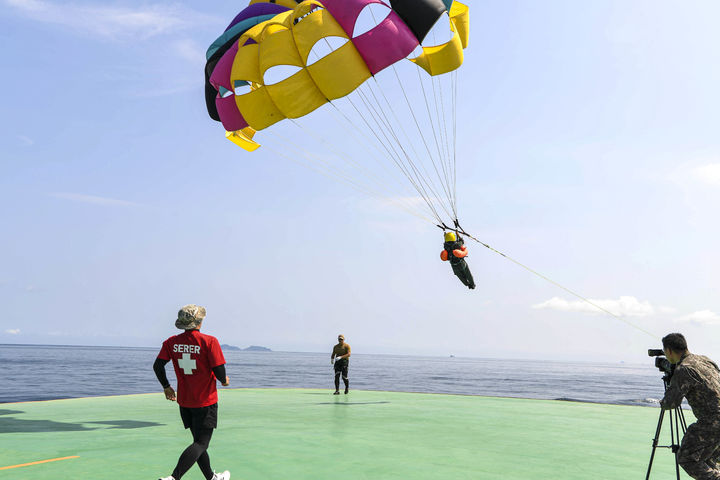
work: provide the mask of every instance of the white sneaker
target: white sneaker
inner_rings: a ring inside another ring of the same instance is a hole
[[[175,479],[172,475],[170,476],[165,477],[158,479],[161,480],[175,480]]]
[[[230,478],[230,472],[226,470],[227,471],[225,471],[221,473],[215,473],[212,479],[213,480],[229,480]]]

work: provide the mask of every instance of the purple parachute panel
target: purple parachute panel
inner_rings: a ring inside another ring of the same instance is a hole
[[[224,31],[228,30],[238,23],[246,19],[271,14],[277,14],[291,9],[286,7],[272,3],[257,3],[248,6],[239,13],[232,21]]]

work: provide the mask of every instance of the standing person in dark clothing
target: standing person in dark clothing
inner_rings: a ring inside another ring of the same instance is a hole
[[[449,261],[454,273],[464,285],[471,289],[475,289],[475,283],[465,258],[468,254],[467,248],[464,244],[464,240],[453,232],[446,232],[444,235],[443,251],[441,253],[441,259],[444,261]]]
[[[335,345],[331,354],[331,364],[334,364],[334,371],[335,395],[339,395],[339,380],[341,373],[345,386],[344,394],[348,394],[349,390],[348,369],[349,363],[349,358],[351,354],[351,349],[349,344],[345,343],[344,335],[340,334],[338,337],[338,344]]]
[[[672,409],[681,405],[684,396],[687,400],[697,421],[688,427],[677,455],[678,464],[695,480],[720,480],[720,469],[716,463],[720,458],[720,370],[716,364],[707,357],[690,353],[684,336],[679,333],[670,333],[662,339],[665,356],[675,367],[669,385],[661,402],[662,409]]]
[[[229,385],[229,379],[226,374],[224,357],[218,340],[214,337],[200,333],[202,322],[206,314],[205,308],[197,305],[186,305],[179,311],[175,326],[185,332],[169,338],[164,342],[153,367],[157,377],[163,387],[166,398],[171,401],[177,401],[180,407],[180,415],[185,428],[191,431],[193,438],[193,443],[185,449],[171,475],[159,480],[179,480],[196,462],[207,480],[230,480],[229,470],[219,474],[213,472],[207,450],[213,431],[217,426],[218,399],[216,381],[220,381],[224,387]],[[172,360],[178,384],[177,396],[166,376],[165,365]]]

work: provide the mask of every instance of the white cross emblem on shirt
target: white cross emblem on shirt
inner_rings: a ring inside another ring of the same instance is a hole
[[[196,360],[192,359],[188,353],[183,353],[182,358],[178,360],[178,366],[183,370],[186,375],[192,375],[193,370],[197,368],[196,364]]]

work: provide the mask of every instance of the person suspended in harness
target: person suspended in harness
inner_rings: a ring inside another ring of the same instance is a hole
[[[445,232],[444,239],[443,250],[440,255],[443,261],[449,261],[454,273],[464,285],[471,289],[475,289],[475,284],[469,268],[464,258],[469,254],[462,238],[458,236],[453,232]]]

